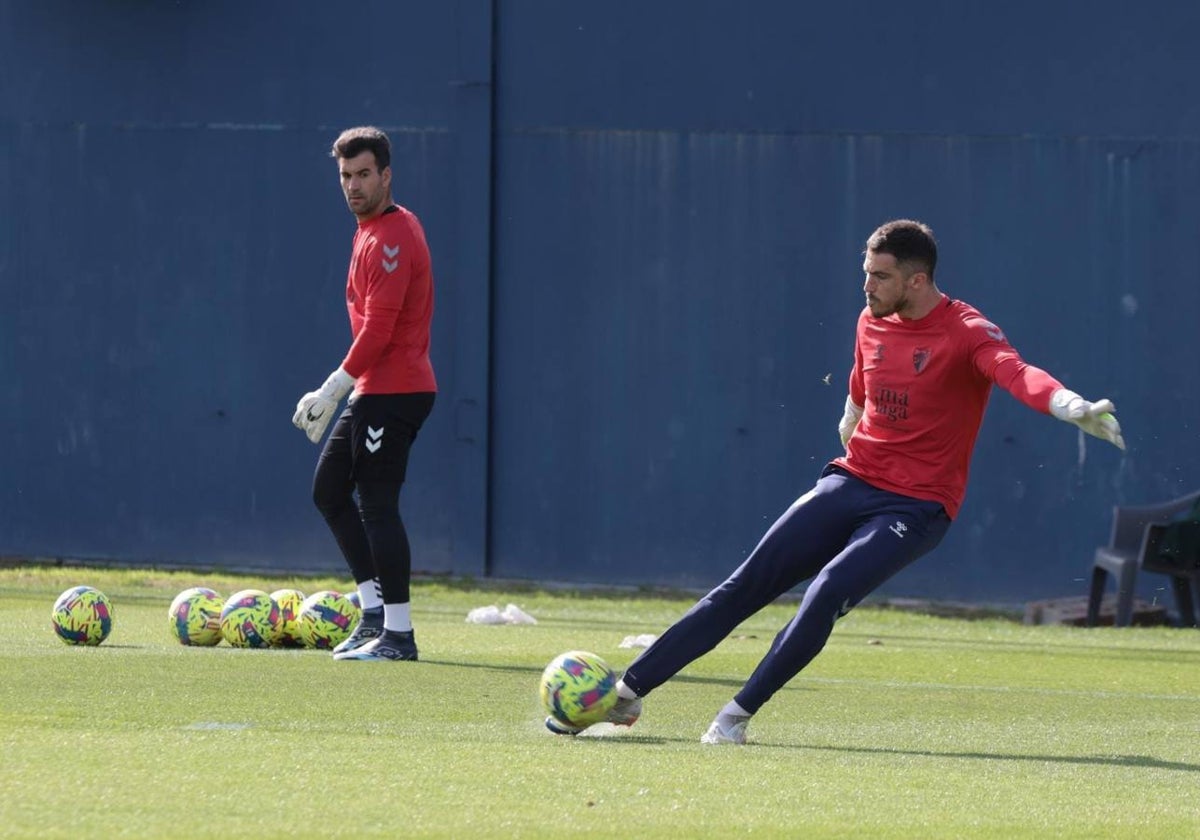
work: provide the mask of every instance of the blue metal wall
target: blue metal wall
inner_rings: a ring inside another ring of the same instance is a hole
[[[1130,447],[1124,456],[996,393],[981,435],[966,504],[943,547],[887,586],[889,594],[1008,601],[1082,592],[1092,546],[1105,539],[1110,505],[1161,499],[1200,485],[1195,315],[1200,309],[1200,105],[1190,91],[1199,69],[1189,42],[1200,12],[1178,4],[1093,3],[1086,17],[1048,3],[823,4],[700,2],[361,3],[340,12],[314,3],[0,2],[0,371],[0,435],[8,444],[0,493],[0,554],[112,557],[131,561],[340,568],[335,549],[307,498],[315,451],[287,422],[296,397],[322,379],[348,343],[340,297],[352,227],[325,151],[340,127],[368,121],[388,127],[396,144],[396,198],[422,215],[434,254],[438,293],[434,356],[443,393],[417,448],[403,507],[424,570],[577,581],[711,585],[731,568],[837,450],[836,436],[860,295],[861,241],[881,220],[902,215],[925,219],[940,234],[942,288],[987,312],[1026,356],[1087,396],[1116,399]]]
[[[981,436],[966,505],[941,550],[888,585],[891,593],[1000,601],[1081,593],[1093,546],[1106,538],[1110,505],[1164,498],[1197,486],[1195,353],[1200,107],[1189,91],[1199,68],[1188,41],[1200,18],[1194,7],[1096,3],[1082,16],[1067,5],[1038,3],[644,4],[507,3],[498,17],[496,228],[492,564],[498,574],[710,585],[740,561],[770,523],[838,451],[836,438],[861,291],[861,242],[879,222],[901,215],[932,223],[942,242],[941,286],[988,312],[1026,355],[1086,395],[1115,398],[1131,444],[1126,457],[997,393]]]
[[[412,484],[404,499],[419,557],[427,569],[482,570],[484,461],[476,420],[450,423],[456,404],[472,400],[486,408],[486,279],[490,97],[476,92],[490,71],[490,4],[475,2],[427,4],[358,3],[351,16],[319,4],[255,3],[14,2],[0,3],[0,161],[0,211],[5,221],[0,253],[0,362],[3,368],[0,421],[5,480],[0,485],[0,554],[111,557],[134,561],[342,569],[334,544],[308,497],[317,451],[289,423],[296,399],[337,365],[349,344],[343,285],[355,221],[345,208],[328,148],[342,127],[371,121],[392,130],[396,198],[430,222],[428,236],[435,258],[438,315],[434,349],[443,396],[412,463]]]

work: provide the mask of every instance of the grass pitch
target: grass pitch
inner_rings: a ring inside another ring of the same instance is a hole
[[[207,584],[226,596],[241,588],[348,588],[348,580],[277,579],[84,568],[0,569],[0,837],[534,837],[596,835],[618,837],[1079,837],[1196,837],[1200,826],[1200,631],[1151,628],[1086,630],[936,618],[865,608],[842,619],[824,653],[754,718],[747,747],[705,747],[697,741],[715,712],[731,697],[795,607],[771,606],[647,699],[643,717],[632,729],[570,739],[544,731],[535,691],[543,664],[567,648],[592,649],[620,670],[637,652],[617,647],[624,636],[660,632],[690,605],[684,601],[419,585],[413,590],[420,663],[338,663],[317,651],[182,648],[170,636],[165,612],[176,592]],[[100,587],[114,604],[114,631],[99,648],[66,647],[49,628],[50,607],[59,592],[76,583]],[[539,619],[537,626],[479,626],[464,622],[471,607],[514,602]]]

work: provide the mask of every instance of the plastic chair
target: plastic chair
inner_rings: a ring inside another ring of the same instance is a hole
[[[1200,490],[1192,493],[1160,504],[1144,506],[1114,506],[1110,543],[1095,550],[1088,600],[1086,623],[1090,628],[1097,624],[1101,602],[1109,573],[1115,577],[1117,586],[1117,603],[1114,626],[1129,626],[1132,621],[1135,581],[1139,567],[1146,571],[1170,575],[1182,626],[1197,626],[1198,620],[1193,592],[1200,592],[1200,562],[1193,558],[1167,562],[1158,556],[1158,546],[1166,526],[1180,514],[1189,511],[1200,496]]]

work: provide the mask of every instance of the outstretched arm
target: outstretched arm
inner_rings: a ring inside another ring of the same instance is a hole
[[[1014,355],[1009,355],[997,362],[992,369],[992,380],[1026,405],[1063,421],[1073,423],[1085,432],[1109,442],[1124,450],[1125,446],[1113,403],[1106,398],[1092,403],[1070,390],[1047,372],[1025,362]]]

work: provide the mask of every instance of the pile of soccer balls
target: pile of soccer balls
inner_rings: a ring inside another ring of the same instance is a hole
[[[296,589],[281,589],[268,593],[255,589],[244,589],[223,600],[213,589],[197,586],[178,593],[167,610],[171,634],[184,646],[216,646],[223,640],[235,648],[300,647],[328,650],[345,640],[362,615],[356,592],[346,596],[334,590],[323,590],[307,597]],[[572,650],[558,656],[545,667],[540,684],[540,699],[546,713],[563,728],[581,730],[604,720],[617,701],[615,672],[600,656],[586,651]],[[53,605],[52,624],[57,635],[66,643],[76,645],[100,645],[112,631],[113,611],[107,596],[91,586],[77,586],[63,592]]]
[[[361,616],[357,593],[345,595],[333,590],[323,590],[307,597],[296,589],[280,589],[270,593],[255,589],[240,590],[224,600],[215,590],[204,587],[193,587],[178,593],[168,609],[170,632],[179,643],[190,646],[214,646],[225,640],[230,646],[245,648],[287,647],[329,650],[348,637]],[[110,601],[101,591],[89,586],[75,586],[60,594],[52,609],[52,628],[66,644],[95,646],[104,641],[113,629],[113,610]]]
[[[179,593],[169,607],[168,618],[172,634],[182,645],[213,646],[224,640],[231,646],[244,648],[301,647],[326,650],[334,647],[349,635],[361,615],[356,593],[347,596],[333,590],[323,590],[307,597],[296,589],[280,589],[270,593],[255,589],[240,590],[223,600],[215,591],[204,587],[194,587]]]

